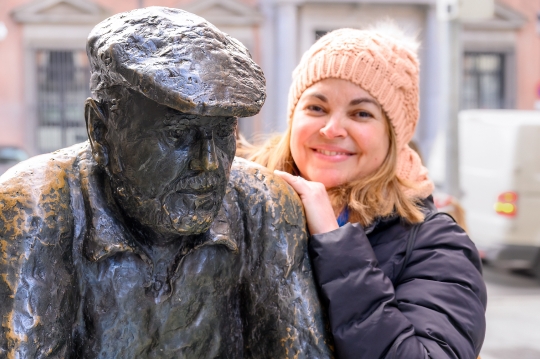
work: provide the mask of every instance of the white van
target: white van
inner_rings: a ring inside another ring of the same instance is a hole
[[[486,260],[508,268],[531,270],[540,277],[540,111],[498,110],[466,110],[459,114],[459,139],[460,183],[463,193],[462,204],[466,212],[466,218],[470,237],[476,244],[482,257]]]

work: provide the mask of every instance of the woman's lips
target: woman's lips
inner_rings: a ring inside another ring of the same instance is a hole
[[[349,151],[343,149],[337,148],[311,148],[311,149],[315,156],[317,158],[328,161],[337,162],[343,161],[348,159],[356,154]]]
[[[327,156],[334,156],[343,155],[350,156],[353,155],[347,152],[335,151],[334,151],[318,149],[314,149],[315,152],[320,153]]]

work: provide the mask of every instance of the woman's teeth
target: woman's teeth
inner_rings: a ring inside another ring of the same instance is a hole
[[[322,154],[329,156],[346,155],[348,155],[348,153],[339,152],[331,151],[316,149],[315,151]]]

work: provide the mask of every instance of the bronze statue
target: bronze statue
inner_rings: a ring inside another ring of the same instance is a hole
[[[96,26],[89,36],[87,50],[91,65],[91,97],[85,103],[85,114],[90,141],[22,162],[0,178],[0,358],[330,358],[331,354],[307,255],[305,224],[299,199],[288,186],[263,168],[234,157],[237,117],[255,115],[265,100],[264,75],[242,45],[201,18],[177,9],[153,7],[115,15]]]

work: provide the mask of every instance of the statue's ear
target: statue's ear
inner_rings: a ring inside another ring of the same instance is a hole
[[[87,130],[93,156],[97,163],[104,168],[108,165],[109,160],[108,151],[108,145],[105,138],[107,131],[105,116],[103,114],[97,103],[92,98],[88,98],[85,103],[85,117]]]

